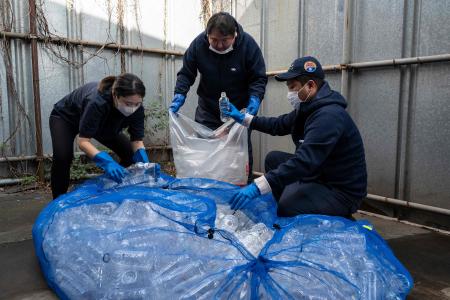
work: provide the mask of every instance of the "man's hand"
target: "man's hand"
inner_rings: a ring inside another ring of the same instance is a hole
[[[237,122],[241,124],[242,124],[243,120],[244,120],[245,114],[241,113],[234,105],[230,103],[229,106],[230,106],[230,110],[228,111],[222,111],[222,112],[226,117],[230,117],[234,119]]]
[[[177,113],[178,111],[184,103],[186,98],[186,96],[181,94],[175,94],[173,99],[172,102],[171,106],[169,108],[172,112]]]
[[[233,196],[230,201],[230,203],[231,209],[236,210],[240,209],[244,207],[252,200],[257,197],[261,194],[258,188],[255,183],[250,184],[246,186],[247,187],[242,188],[235,194]]]
[[[247,107],[247,112],[252,115],[255,116],[257,113],[259,109],[259,107],[261,103],[260,99],[256,96],[252,96],[254,95],[250,96],[249,103]]]

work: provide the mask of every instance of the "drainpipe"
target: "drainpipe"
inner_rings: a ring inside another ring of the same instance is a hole
[[[450,216],[450,210],[442,208],[416,203],[411,202],[382,196],[371,194],[367,194],[366,198],[370,200],[373,200],[386,203],[393,204],[406,207],[410,207],[416,209],[426,211],[442,214]],[[255,172],[252,173],[257,177],[263,176],[264,174],[265,173],[253,171]]]
[[[14,185],[22,182],[23,181],[25,180],[20,178],[15,179],[11,178],[6,178],[8,179],[0,179],[0,186]]]
[[[352,70],[353,69],[367,69],[374,68],[391,67],[395,67],[407,65],[420,64],[430,63],[449,62],[450,60],[450,54],[437,54],[439,55],[423,56],[419,57],[399,58],[384,60],[363,62],[353,63],[347,64],[349,65],[341,64],[325,65],[321,68],[326,72],[336,72],[341,71],[344,69]],[[268,76],[272,76],[277,75],[283,73],[287,71],[287,69],[283,70],[269,71],[265,74]]]
[[[33,85],[34,110],[35,128],[36,152],[36,159],[38,164],[37,169],[37,174],[39,181],[44,181],[43,148],[42,141],[42,137],[40,95],[39,78],[38,55],[37,42],[36,38],[37,34],[36,25],[36,5],[35,0],[29,0],[29,11],[30,9],[29,19],[31,42],[32,75]]]
[[[410,207],[416,209],[442,214],[450,216],[450,210],[448,209],[431,206],[418,203],[411,202],[382,196],[370,194],[369,194],[365,197],[368,199],[386,203],[393,204],[406,207]]]

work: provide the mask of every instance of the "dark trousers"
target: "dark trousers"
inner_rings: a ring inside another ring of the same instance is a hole
[[[296,182],[285,187],[281,190],[272,189],[273,194],[278,203],[277,214],[282,217],[290,217],[302,214],[318,214],[336,216],[350,217],[352,212],[351,208],[348,204],[348,199],[341,193],[324,184],[316,182],[308,182],[304,183]],[[273,151],[268,153],[265,159],[265,172],[275,169],[295,155],[279,151]]]
[[[58,196],[67,192],[70,180],[70,169],[72,161],[74,157],[74,140],[79,130],[53,112],[52,113],[49,120],[53,151],[53,157],[51,171],[51,184],[53,199],[57,198]],[[129,138],[121,132],[112,139],[96,139],[102,144],[115,152],[121,160],[120,163],[122,166],[127,167],[133,163],[132,159],[133,151]]]

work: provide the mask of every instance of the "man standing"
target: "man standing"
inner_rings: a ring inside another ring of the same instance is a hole
[[[226,92],[229,99],[239,110],[246,108],[249,114],[256,115],[265,93],[267,78],[264,60],[260,49],[252,37],[246,33],[233,17],[229,13],[221,12],[213,15],[208,21],[206,31],[197,36],[184,54],[183,66],[177,75],[177,80],[175,88],[175,95],[169,109],[176,113],[184,103],[189,90],[195,81],[198,71],[200,75],[200,82],[197,90],[198,98],[198,104],[195,116],[196,121],[214,130],[222,125],[218,101],[222,92]],[[249,153],[250,171],[252,164],[252,153],[249,133]]]
[[[278,216],[294,216],[300,214],[321,214],[348,217],[357,210],[367,191],[367,177],[365,157],[362,139],[356,126],[346,110],[346,102],[342,95],[331,89],[328,83],[324,80],[325,76],[319,61],[313,57],[308,56],[295,60],[287,72],[276,76],[276,80],[286,82],[288,89],[287,98],[294,108],[292,112],[276,117],[258,117],[241,113],[233,106],[229,112],[223,112],[251,129],[278,136],[291,134],[297,149],[294,154],[277,151],[269,152],[265,160],[265,174],[235,194],[230,201],[232,209],[238,209],[248,204],[259,195],[272,192],[278,203]]]

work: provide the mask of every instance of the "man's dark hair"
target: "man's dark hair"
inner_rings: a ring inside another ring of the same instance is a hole
[[[144,97],[145,95],[145,87],[143,83],[139,77],[133,74],[129,73],[124,73],[117,76],[109,76],[102,79],[98,86],[98,92],[104,93],[110,91],[116,96],[119,97],[123,96],[124,97],[128,96],[137,95]]]
[[[218,12],[220,13],[213,14],[211,17],[208,21],[206,29],[207,34],[210,34],[213,29],[217,29],[221,34],[225,36],[229,35],[233,35],[236,33],[237,29],[237,23],[235,19],[229,13],[223,12]]]
[[[301,75],[295,78],[295,79],[299,81],[300,81],[301,84],[304,85],[309,81],[311,80],[315,82],[319,90],[321,88],[324,82],[324,80],[320,78],[315,77],[306,75]]]

